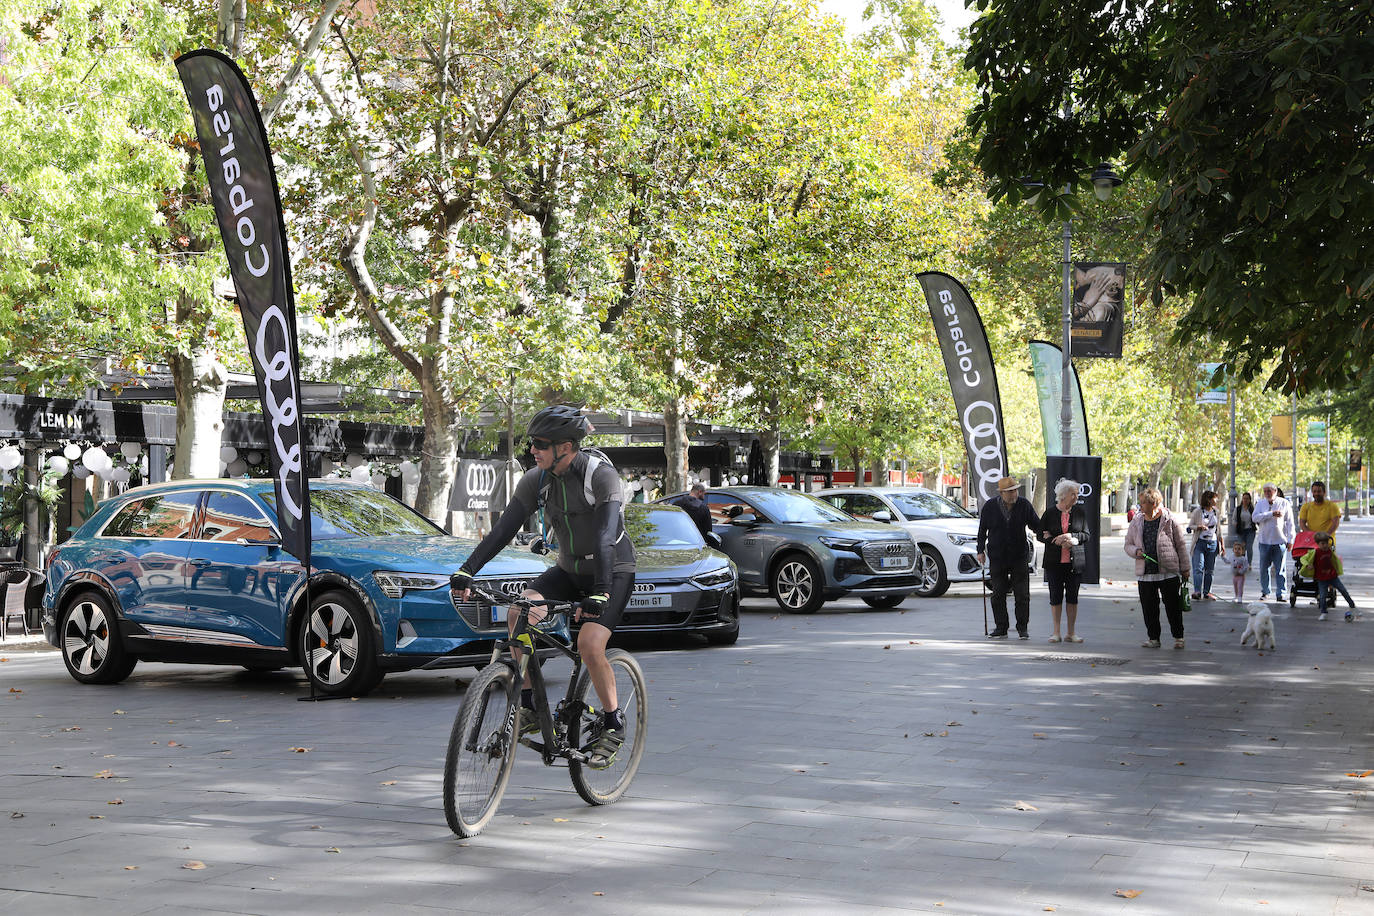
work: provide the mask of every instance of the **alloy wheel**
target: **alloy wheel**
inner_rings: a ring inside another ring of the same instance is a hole
[[[809,569],[802,563],[794,560],[786,562],[779,570],[777,577],[777,586],[778,600],[788,608],[801,608],[811,600],[815,587],[815,582]]]
[[[337,603],[327,602],[316,607],[310,615],[309,666],[320,682],[332,686],[342,683],[351,673],[357,661],[360,648],[360,639],[357,622],[348,610]]]
[[[74,608],[68,616],[63,634],[63,649],[75,670],[84,675],[94,675],[105,661],[109,653],[110,626],[103,609],[90,601],[83,601]]]

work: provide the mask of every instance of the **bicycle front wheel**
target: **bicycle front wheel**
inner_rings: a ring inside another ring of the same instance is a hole
[[[473,837],[482,830],[495,813],[510,777],[516,738],[517,694],[515,673],[507,663],[498,662],[485,667],[467,688],[450,735],[445,764],[443,789],[444,809],[448,825],[460,837]]]
[[[626,727],[625,740],[608,767],[598,768],[574,761],[570,763],[570,775],[574,787],[582,799],[592,805],[604,805],[614,802],[624,794],[638,769],[647,741],[648,699],[642,670],[632,655],[622,650],[614,649],[606,653],[614,675],[618,703],[624,715]],[[578,748],[602,715],[589,672],[583,667],[573,697],[581,703],[582,713],[569,727],[569,744]]]

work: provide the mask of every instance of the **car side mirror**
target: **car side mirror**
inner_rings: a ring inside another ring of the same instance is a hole
[[[758,522],[758,517],[752,513],[742,513],[731,520],[732,525],[747,527],[754,527]]]
[[[719,534],[713,531],[705,533],[704,537],[705,541],[708,546],[718,550],[722,548],[723,542]]]
[[[894,520],[891,512],[887,510],[877,510],[871,517],[873,521],[879,522],[890,523]]]

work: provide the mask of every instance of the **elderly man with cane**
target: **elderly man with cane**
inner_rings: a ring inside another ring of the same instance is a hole
[[[991,587],[994,630],[986,636],[990,639],[1007,639],[1008,633],[1007,594],[1014,591],[1016,623],[1019,638],[1028,639],[1030,607],[1030,565],[1034,556],[1027,553],[1031,547],[1024,533],[1028,531],[1038,538],[1041,533],[1040,518],[1029,501],[1019,495],[1020,483],[1013,477],[1003,477],[998,484],[999,499],[986,501],[980,510],[977,540],[977,558],[984,567]]]

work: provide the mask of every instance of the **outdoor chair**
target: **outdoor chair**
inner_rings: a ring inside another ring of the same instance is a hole
[[[3,590],[0,594],[0,641],[7,639],[11,618],[18,617],[25,636],[30,633],[25,611],[27,590],[32,572],[22,567],[6,570],[3,574]]]

